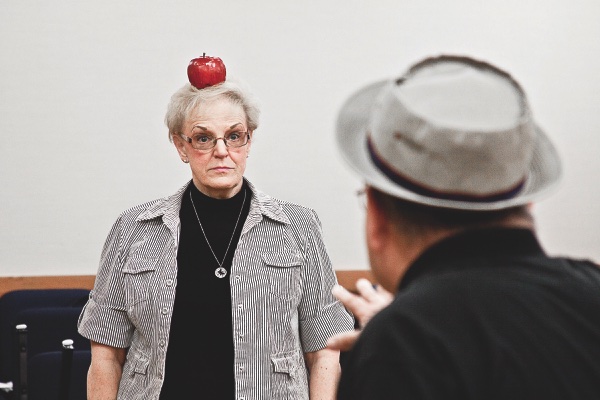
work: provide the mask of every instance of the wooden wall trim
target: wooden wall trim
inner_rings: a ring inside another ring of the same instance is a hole
[[[377,283],[376,282],[370,270],[335,270],[339,284],[348,290],[352,292],[356,292],[355,283],[360,278],[365,278],[373,283]]]
[[[60,276],[35,276],[13,277],[0,277],[0,296],[9,291],[24,289],[39,289],[56,288],[60,289],[69,288],[78,288],[91,289],[94,283],[95,275],[66,275]],[[339,284],[351,291],[355,291],[355,284],[356,280],[362,277],[374,282],[371,272],[368,270],[335,270]]]
[[[74,276],[70,275],[64,276],[34,276],[12,277],[0,277],[0,296],[9,291],[25,289],[43,289],[54,288],[58,289],[73,288],[78,288],[91,289],[93,286],[95,275],[78,275]]]

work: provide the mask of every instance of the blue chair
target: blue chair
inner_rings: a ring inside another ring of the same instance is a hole
[[[28,359],[38,353],[56,349],[56,343],[60,343],[64,338],[72,338],[75,342],[78,349],[85,350],[90,349],[89,341],[77,333],[77,319],[90,294],[88,289],[28,289],[9,292],[0,297],[0,382],[7,383],[13,383],[13,392],[0,391],[0,399],[19,399],[14,389],[19,385],[25,371],[17,369],[25,356]],[[21,324],[27,325],[26,334],[28,346],[25,352],[19,344],[22,334],[18,334],[14,327]]]
[[[53,351],[36,354],[28,360],[27,395],[27,400],[86,400],[87,396],[86,387],[87,374],[91,360],[91,350],[74,350],[71,340],[64,340],[62,351]]]
[[[34,398],[35,388],[44,389],[44,384],[38,384],[32,375],[32,370],[35,366],[35,357],[54,351],[58,348],[58,344],[66,338],[70,340],[70,344],[81,350],[90,350],[90,341],[77,333],[77,321],[82,309],[75,307],[45,307],[25,309],[16,315],[22,326],[26,326],[26,343],[24,347],[22,338],[19,347],[20,354],[18,359],[20,360],[19,373],[14,381],[14,391],[17,396],[21,396],[21,400],[30,400]],[[23,393],[31,393],[27,399],[23,398]],[[47,379],[51,380],[49,374]]]

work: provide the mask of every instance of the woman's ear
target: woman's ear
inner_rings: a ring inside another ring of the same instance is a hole
[[[178,136],[173,136],[173,142],[178,152],[181,159],[184,163],[188,163],[189,161],[187,154],[187,150],[183,139]]]
[[[248,131],[249,136],[249,140],[246,146],[247,146],[247,158],[249,155],[252,143],[253,135],[253,131]]]

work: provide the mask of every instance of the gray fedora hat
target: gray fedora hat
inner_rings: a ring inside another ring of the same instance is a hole
[[[344,158],[368,185],[395,197],[430,206],[467,210],[496,210],[529,203],[544,196],[556,186],[561,176],[561,163],[556,150],[545,134],[534,121],[524,92],[519,84],[506,72],[488,63],[465,56],[442,55],[427,58],[415,64],[400,78],[373,83],[357,91],[344,103],[338,116],[336,131],[337,142]]]

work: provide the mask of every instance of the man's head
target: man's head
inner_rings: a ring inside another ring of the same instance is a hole
[[[534,121],[524,90],[509,74],[490,64],[467,57],[445,55],[425,59],[414,65],[400,78],[378,82],[360,90],[350,97],[343,106],[338,117],[337,140],[345,160],[360,174],[369,188],[367,223],[367,237],[372,267],[377,278],[377,269],[396,268],[397,258],[403,255],[401,262],[409,263],[429,244],[451,233],[473,227],[494,224],[500,225],[518,221],[517,225],[528,222],[526,205],[546,195],[557,183],[561,174],[560,160],[553,146]],[[375,240],[383,234],[401,234],[406,248],[387,249],[387,244]]]

